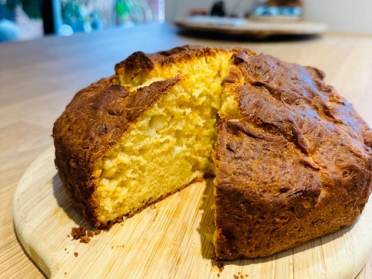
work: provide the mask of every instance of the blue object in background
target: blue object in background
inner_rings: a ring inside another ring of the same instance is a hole
[[[272,17],[279,16],[287,16],[300,17],[302,14],[302,9],[301,7],[279,6],[271,6],[261,5],[263,6],[258,6],[254,11],[252,15],[255,16],[274,16]]]
[[[93,11],[90,15],[90,20],[92,29],[95,30],[99,30],[103,29],[103,23],[100,15],[98,11]]]
[[[5,4],[0,4],[0,42],[16,40],[19,38],[19,29],[15,23],[13,22],[15,19],[15,14],[14,10],[9,9]]]
[[[89,9],[86,3],[82,1],[72,0],[66,1],[61,1],[61,8],[62,28],[59,28],[59,34],[64,35],[70,35],[72,30],[72,33],[81,32],[90,32],[90,31],[103,29],[103,22],[102,17],[99,10],[95,9]],[[66,28],[70,27],[70,29]]]
[[[9,20],[5,19],[1,19],[0,22],[0,42],[17,40],[20,36],[20,31],[17,25],[13,22]]]

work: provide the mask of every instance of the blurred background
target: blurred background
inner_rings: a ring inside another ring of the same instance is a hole
[[[0,0],[0,42],[18,40],[25,40],[50,35],[68,36],[80,32],[90,32],[120,26],[128,28],[136,24],[141,24],[151,22],[174,21],[176,18],[192,14],[212,14],[216,16],[245,17],[258,14],[277,13],[272,7],[277,5],[292,6],[291,2],[296,2],[301,8],[300,12],[292,7],[288,10],[279,10],[279,13],[290,13],[300,15],[304,20],[319,21],[326,23],[331,31],[372,33],[372,0],[366,0],[351,1],[347,0],[326,0],[284,1],[278,0],[274,1],[268,0],[227,0],[223,1],[205,0],[80,0]]]
[[[164,20],[165,6],[165,0],[0,0],[0,41],[18,40],[22,40],[40,37],[44,35],[57,35],[66,36],[81,32],[90,32],[118,26],[130,27],[137,24]]]
[[[352,32],[372,33],[372,0],[304,0],[303,16],[305,20],[318,21],[325,22],[331,31]],[[183,15],[191,9],[198,8],[202,8],[202,9],[210,7],[214,1],[212,0],[189,0],[185,1],[181,0],[168,0],[166,3],[166,19],[171,20],[178,16]],[[265,1],[243,0],[229,0],[224,1],[226,8],[229,12],[240,16],[248,11],[255,3]],[[283,1],[287,3],[291,1]],[[278,2],[284,2],[279,0]]]

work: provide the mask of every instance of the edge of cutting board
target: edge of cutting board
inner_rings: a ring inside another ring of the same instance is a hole
[[[12,206],[12,210],[14,229],[18,240],[27,254],[36,265],[47,277],[51,277],[51,271],[48,265],[44,260],[42,256],[35,252],[32,246],[33,245],[29,245],[30,238],[29,229],[25,220],[25,216],[23,212],[18,209],[22,208],[21,203],[23,202],[22,198],[24,193],[27,189],[29,184],[29,178],[32,174],[38,170],[39,164],[43,164],[43,162],[47,159],[51,152],[53,153],[54,149],[53,147],[50,147],[44,151],[31,163],[22,176],[20,180],[17,185],[13,198]]]

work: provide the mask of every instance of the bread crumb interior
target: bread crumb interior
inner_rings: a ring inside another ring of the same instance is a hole
[[[205,173],[213,173],[212,152],[213,145],[216,139],[216,131],[215,127],[217,114],[226,115],[238,112],[234,96],[227,93],[223,89],[222,82],[229,73],[231,62],[231,52],[222,52],[214,55],[195,58],[191,60],[163,66],[158,66],[147,74],[128,81],[123,77],[119,77],[121,85],[125,86],[134,91],[140,87],[147,86],[153,82],[177,77],[181,80],[164,95],[135,122],[116,145],[108,151],[96,165],[94,172],[97,183],[97,188],[94,194],[95,198],[100,201],[96,210],[98,220],[102,223],[106,223],[122,216],[130,214],[159,199],[184,187],[197,178],[202,178]]]

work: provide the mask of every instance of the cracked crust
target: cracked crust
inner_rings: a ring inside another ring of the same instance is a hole
[[[245,84],[237,88],[242,119],[236,120],[220,121],[218,132],[219,136],[216,152],[217,185],[216,202],[216,226],[217,232],[215,241],[217,258],[225,260],[268,256],[352,224],[363,208],[371,191],[372,163],[370,139],[371,131],[346,100],[339,96],[332,87],[325,84],[323,73],[314,68],[285,63],[266,54],[234,60],[244,77]]]

